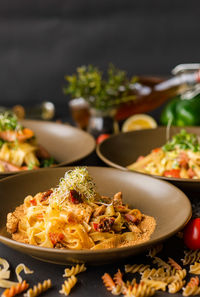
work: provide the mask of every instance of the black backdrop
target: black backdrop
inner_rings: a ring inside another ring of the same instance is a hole
[[[189,62],[199,62],[200,1],[196,0],[185,1],[181,0],[77,0],[13,0],[0,0],[0,105],[10,106],[18,103],[28,105],[46,100],[52,100],[60,112],[67,113],[67,99],[62,93],[62,87],[64,83],[64,74],[72,74],[78,65],[93,63],[104,70],[110,62],[127,71],[130,75],[139,74],[169,75],[171,68],[177,64]]]

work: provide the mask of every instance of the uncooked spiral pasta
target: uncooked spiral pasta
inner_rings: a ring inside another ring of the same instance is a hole
[[[7,288],[2,294],[1,297],[12,297],[23,292],[23,291],[27,290],[27,289],[29,285],[30,284],[26,283],[26,281],[21,282],[23,283],[19,283],[15,286],[11,286],[8,290]]]
[[[166,289],[167,283],[163,281],[161,281],[150,279],[152,280],[147,279],[143,279],[142,281],[149,286],[155,289],[155,290],[159,290],[166,291]]]
[[[185,283],[185,281],[181,279],[178,279],[168,285],[168,289],[169,293],[172,293],[173,294],[181,290]]]
[[[185,288],[183,288],[183,296],[198,295],[200,294],[199,279],[197,276],[195,277],[191,277],[189,282],[187,284]]]
[[[160,258],[158,257],[154,257],[153,262],[155,265],[156,263],[158,267],[163,267],[164,268],[171,269],[170,265],[164,261]]]
[[[175,276],[176,277],[180,279],[184,279],[185,278],[187,273],[186,269],[180,269],[182,270],[177,270]]]
[[[196,262],[195,261],[194,265],[190,265],[190,269],[189,272],[195,274],[200,274],[200,263]]]
[[[187,251],[184,251],[185,256],[183,260],[182,258],[183,265],[187,265],[192,264],[195,262],[198,262],[200,259],[200,250],[191,250]]]
[[[188,287],[183,288],[183,296],[189,296],[200,295],[200,287],[195,285],[196,286],[191,287],[187,286]]]
[[[64,284],[62,284],[62,287],[60,291],[59,292],[59,293],[64,295],[67,296],[69,295],[71,290],[75,285],[77,283],[77,279],[73,274],[72,276],[68,278],[68,279],[64,281]]]
[[[182,267],[173,259],[169,257],[168,260],[169,264],[177,270],[182,270]]]
[[[46,279],[48,280],[44,280],[41,284],[40,281],[38,284],[33,286],[33,288],[30,288],[24,295],[24,297],[35,297],[39,295],[43,292],[47,291],[50,287],[51,289],[52,284],[50,279]]]
[[[77,266],[72,266],[71,269],[67,268],[64,270],[64,274],[63,277],[69,277],[73,275],[76,275],[82,272],[86,271],[86,268],[84,264],[80,265],[80,264],[75,265]]]
[[[128,297],[144,297],[153,296],[155,294],[156,290],[150,286],[144,283],[144,282],[140,282],[142,283],[136,284],[132,287],[133,288],[129,287],[125,296]]]
[[[102,277],[103,283],[108,291],[109,291],[114,295],[120,295],[122,292],[122,286],[116,283],[115,282],[110,275],[111,274],[105,273]],[[124,290],[123,292],[125,292]]]
[[[130,273],[143,272],[150,267],[149,265],[139,264],[134,264],[132,265],[128,264],[126,265],[125,266],[125,271],[126,273]]]
[[[159,269],[154,268],[150,269],[149,268],[147,269],[142,272],[141,273],[142,279],[149,278],[155,279],[157,277],[164,277],[166,276],[166,272],[165,272],[164,268],[157,268]]]

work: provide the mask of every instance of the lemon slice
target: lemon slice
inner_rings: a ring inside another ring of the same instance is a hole
[[[157,123],[156,122],[151,116],[144,114],[137,114],[130,117],[123,123],[122,128],[122,132],[126,132],[135,130],[146,129],[156,128],[157,127]]]

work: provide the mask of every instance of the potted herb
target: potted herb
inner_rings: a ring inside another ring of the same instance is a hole
[[[72,99],[75,98],[83,98],[88,104],[90,108],[90,114],[91,114],[89,126],[89,132],[95,133],[90,129],[97,130],[97,134],[105,132],[109,133],[113,132],[113,118],[117,107],[121,104],[128,101],[133,99],[133,96],[128,96],[130,91],[130,85],[131,81],[127,77],[126,72],[118,69],[114,67],[114,65],[110,64],[107,71],[105,76],[98,68],[91,65],[87,66],[78,67],[76,74],[69,76],[64,76],[68,84],[64,89],[64,94],[70,94]],[[109,124],[109,117],[112,124],[112,125]],[[112,126],[112,127],[108,128],[108,126]]]

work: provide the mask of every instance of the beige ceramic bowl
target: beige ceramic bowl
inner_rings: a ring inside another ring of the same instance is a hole
[[[191,215],[191,205],[188,199],[183,192],[169,183],[147,176],[130,172],[124,172],[113,168],[93,167],[89,167],[89,172],[94,178],[100,194],[111,196],[121,190],[123,194],[123,200],[132,207],[140,209],[143,213],[155,217],[157,224],[155,231],[150,240],[142,244],[128,247],[93,251],[87,250],[65,250],[49,248],[44,248],[17,242],[11,239],[6,230],[6,219],[7,213],[13,211],[15,207],[23,203],[25,197],[29,194],[33,195],[40,191],[44,191],[57,185],[60,179],[68,169],[72,168],[65,168],[43,169],[5,178],[0,181],[0,194],[1,200],[0,219],[0,242],[4,243],[12,248],[36,258],[46,261],[63,264],[72,263],[79,263],[86,262],[90,264],[100,264],[118,261],[127,257],[135,255],[144,251],[149,247],[158,243],[168,238],[184,227]]]
[[[33,130],[36,136],[38,144],[42,145],[58,163],[56,166],[60,166],[67,165],[73,162],[77,161],[90,154],[94,150],[95,146],[95,140],[90,134],[72,126],[45,121],[23,120],[21,122],[23,126],[29,128]],[[0,172],[0,178],[18,173],[22,173],[21,172]]]
[[[97,153],[100,158],[108,165],[119,169],[129,171],[126,167],[136,161],[139,156],[144,156],[150,153],[152,149],[162,146],[166,143],[166,127],[157,127],[159,128],[152,129],[133,131],[125,133],[121,133],[112,136],[97,146]],[[200,189],[200,179],[186,179],[174,178],[152,175],[154,177],[161,179],[166,180],[172,183],[180,188],[184,190],[194,191]],[[200,127],[183,127],[190,133],[195,133],[200,137]],[[170,137],[179,132],[184,128],[176,127],[171,127],[170,132]]]

